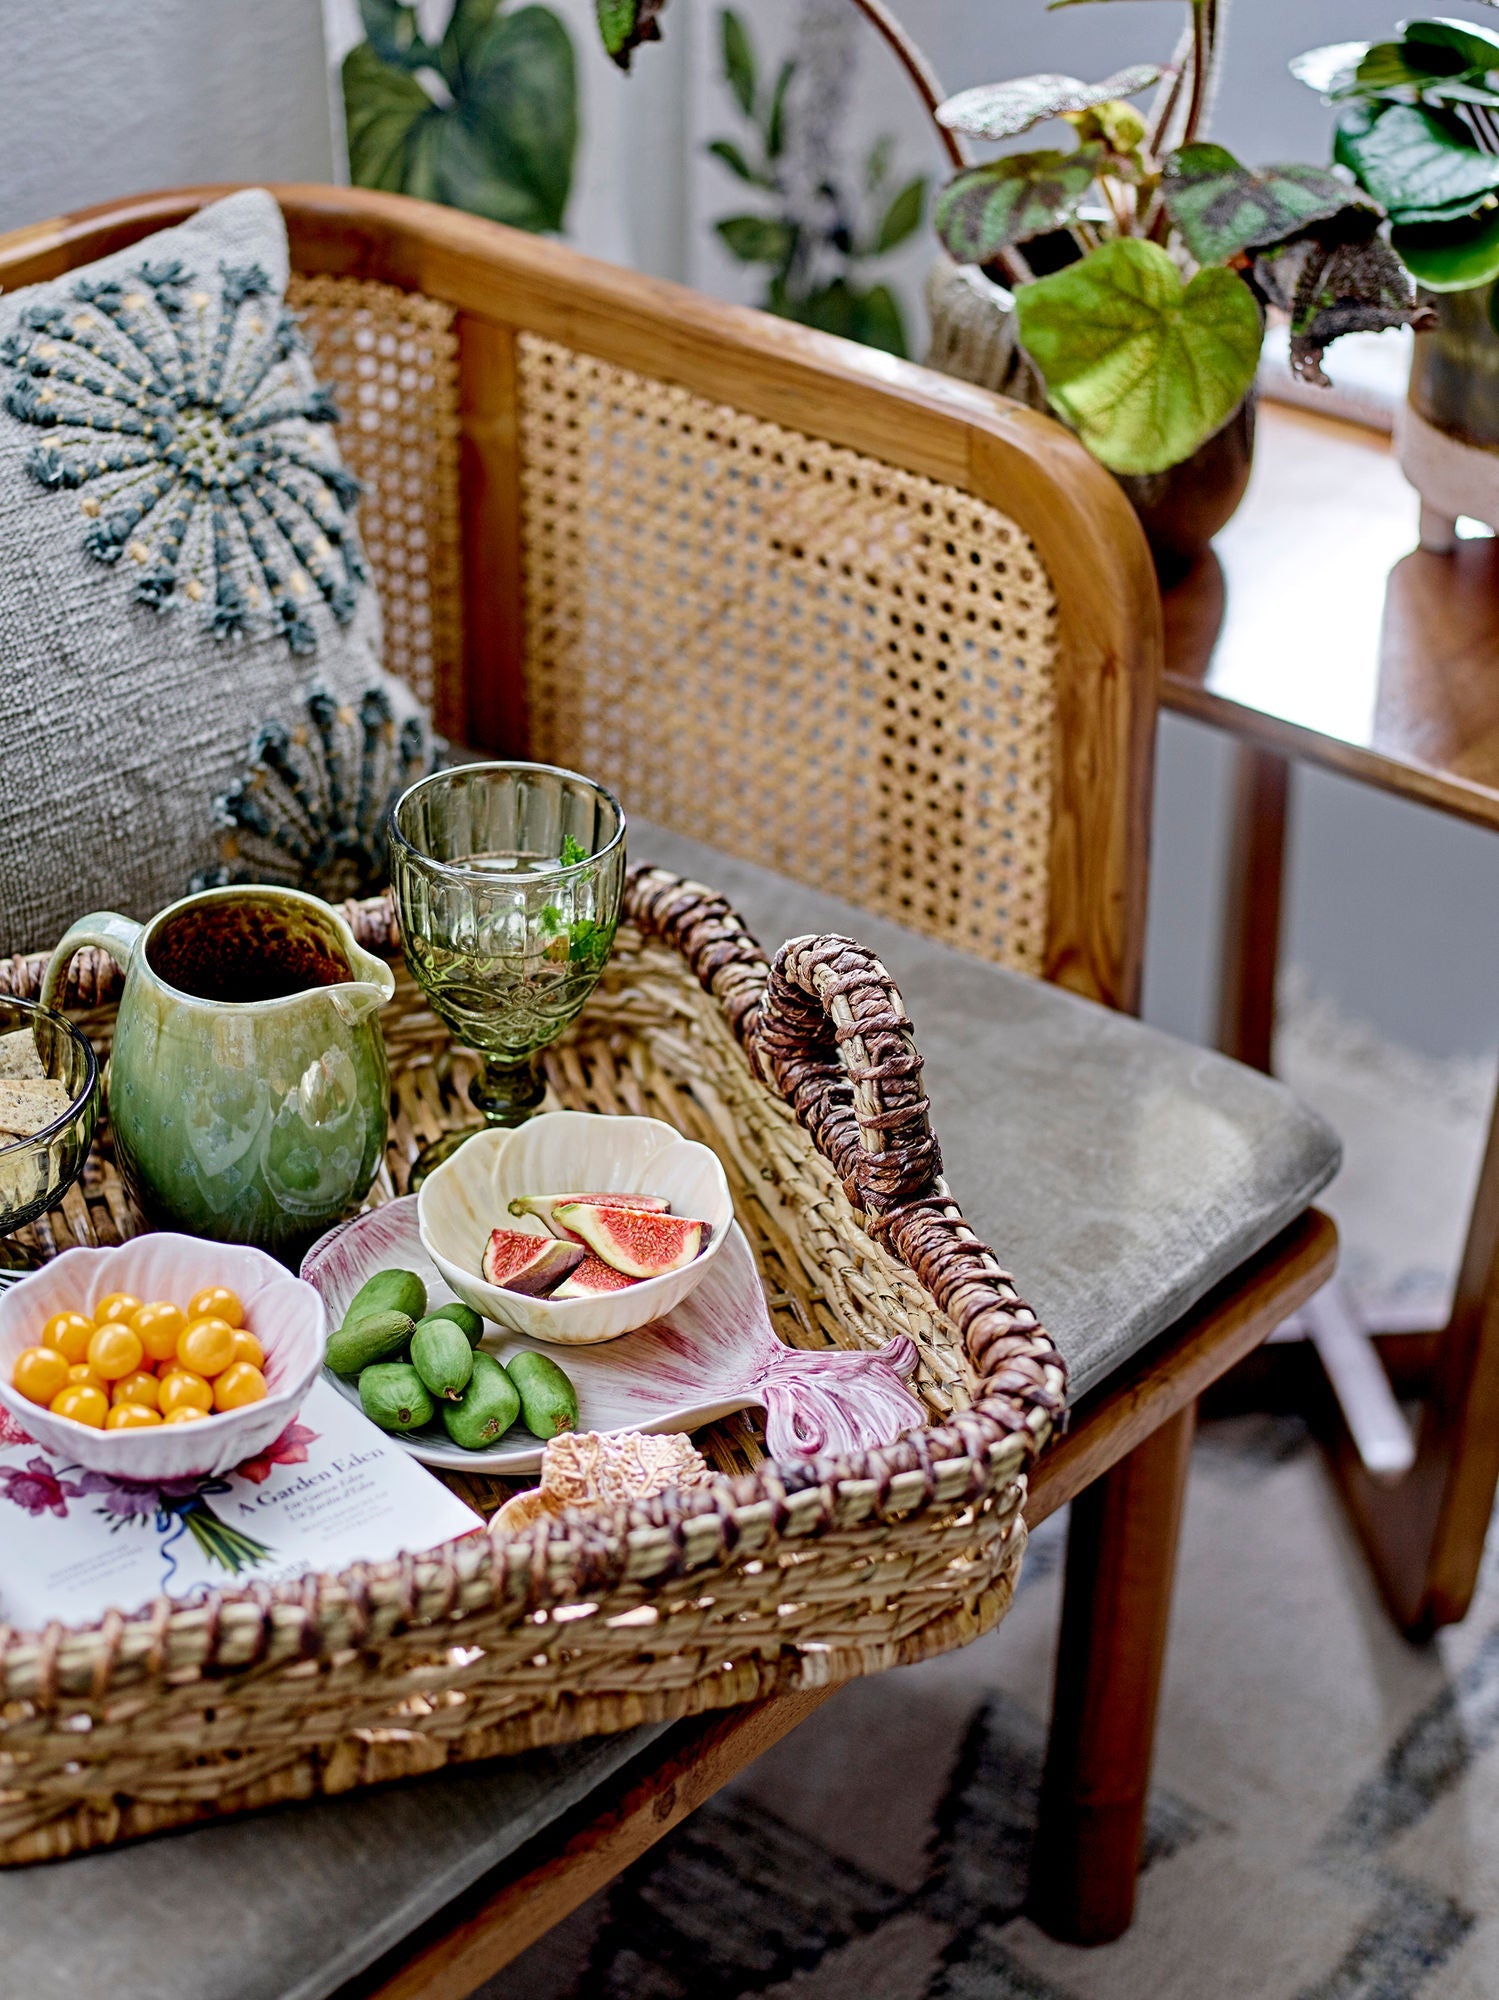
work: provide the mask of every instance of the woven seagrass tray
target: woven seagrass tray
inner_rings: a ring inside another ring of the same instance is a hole
[[[52,1858],[199,1820],[826,1684],[924,1658],[974,1638],[1008,1609],[1023,1549],[1026,1472],[1063,1412],[1064,1368],[993,1254],[970,1232],[941,1180],[909,1020],[879,960],[846,938],[795,939],[771,965],[721,897],[662,871],[633,870],[614,959],[583,1016],[547,1057],[552,1104],[659,1117],[713,1148],[723,1161],[781,1338],[797,1347],[872,1347],[902,1332],[915,1342],[928,1427],[860,1456],[772,1463],[749,1416],[726,1418],[697,1438],[719,1478],[626,1508],[574,1512],[509,1535],[491,1530],[432,1555],[282,1587],[228,1590],[191,1609],[161,1601],[140,1616],[30,1634],[0,1629],[0,1864]],[[395,1196],[420,1145],[471,1117],[466,1091],[474,1059],[454,1046],[402,969],[385,1022],[394,1100],[389,1156],[371,1199]],[[45,1252],[124,1239],[142,1228],[115,1171],[105,1128],[84,1181],[28,1233]],[[74,960],[65,1004],[107,1051],[120,980],[112,961],[87,951]],[[398,961],[398,934],[387,898],[346,906],[361,943]],[[458,1474],[451,1482],[488,1517],[513,1489],[499,1480]],[[35,996],[45,959],[0,964],[0,991]]]

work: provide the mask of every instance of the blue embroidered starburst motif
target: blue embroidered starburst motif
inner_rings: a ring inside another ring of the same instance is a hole
[[[403,791],[435,767],[445,747],[414,715],[398,721],[389,693],[381,686],[368,687],[359,701],[340,705],[325,687],[314,684],[291,715],[265,723],[254,735],[242,773],[215,803],[214,815],[219,831],[220,864],[194,877],[190,889],[244,882],[273,882],[310,890],[332,902],[373,893],[388,882],[387,825],[390,810]]]
[[[0,361],[11,377],[3,402],[12,417],[52,434],[27,456],[28,471],[45,489],[77,491],[89,523],[81,546],[101,564],[139,566],[132,597],[160,611],[191,604],[216,638],[279,631],[296,655],[314,652],[318,633],[309,611],[321,600],[341,624],[352,618],[366,568],[348,515],[359,485],[332,456],[324,427],[338,418],[332,399],[313,379],[299,328],[260,266],[221,264],[215,288],[175,261],[146,262],[124,279],[79,279],[64,303],[31,304],[0,348]]]

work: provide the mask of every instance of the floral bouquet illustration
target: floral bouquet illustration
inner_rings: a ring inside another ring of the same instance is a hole
[[[0,1467],[0,1496],[32,1514],[67,1518],[70,1501],[96,1501],[96,1511],[110,1519],[112,1531],[125,1527],[149,1530],[158,1536],[165,1590],[177,1568],[175,1550],[185,1534],[190,1535],[207,1560],[235,1576],[257,1567],[274,1554],[273,1548],[233,1526],[212,1508],[211,1500],[232,1490],[226,1478],[211,1476],[157,1483],[127,1480],[73,1466],[57,1467],[40,1451],[23,1465]],[[262,1485],[275,1467],[304,1463],[318,1434],[295,1420],[267,1449],[237,1467],[234,1476]],[[24,1444],[32,1441],[6,1414],[0,1411],[0,1444]]]

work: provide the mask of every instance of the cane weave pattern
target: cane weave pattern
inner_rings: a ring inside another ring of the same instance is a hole
[[[524,333],[518,340],[525,598],[525,670],[533,756],[588,771],[618,791],[628,810],[851,900],[925,934],[1033,974],[1043,969],[1052,807],[1056,610],[1051,582],[1030,540],[995,507],[955,490]]]
[[[332,388],[342,418],[337,437],[344,460],[363,485],[358,512],[359,533],[377,583],[383,618],[385,667],[415,690],[444,734],[462,734],[462,610],[458,504],[457,342],[451,306],[389,285],[337,277],[292,275],[286,297],[300,318],[321,379]]]

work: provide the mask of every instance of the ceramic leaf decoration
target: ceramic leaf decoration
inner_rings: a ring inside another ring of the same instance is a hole
[[[489,1326],[485,1342],[500,1359],[529,1346],[561,1359],[579,1395],[581,1430],[633,1429],[656,1433],[689,1431],[738,1409],[764,1409],[767,1447],[773,1459],[794,1459],[873,1448],[926,1423],[926,1411],[905,1383],[918,1362],[913,1343],[900,1335],[876,1351],[787,1348],[775,1335],[747,1241],[736,1224],[721,1253],[696,1289],[661,1321],[600,1345],[562,1350]],[[417,1272],[427,1286],[429,1308],[453,1299],[420,1239],[415,1196],[381,1205],[325,1236],[305,1258],[301,1274],[319,1291],[335,1326],[362,1283],[381,1269],[400,1268]],[[417,1434],[402,1442],[429,1465],[512,1474],[539,1469],[541,1446],[524,1431],[514,1430],[492,1451],[475,1453],[450,1445],[444,1435]],[[339,1383],[343,1393],[357,1400],[353,1384]]]

